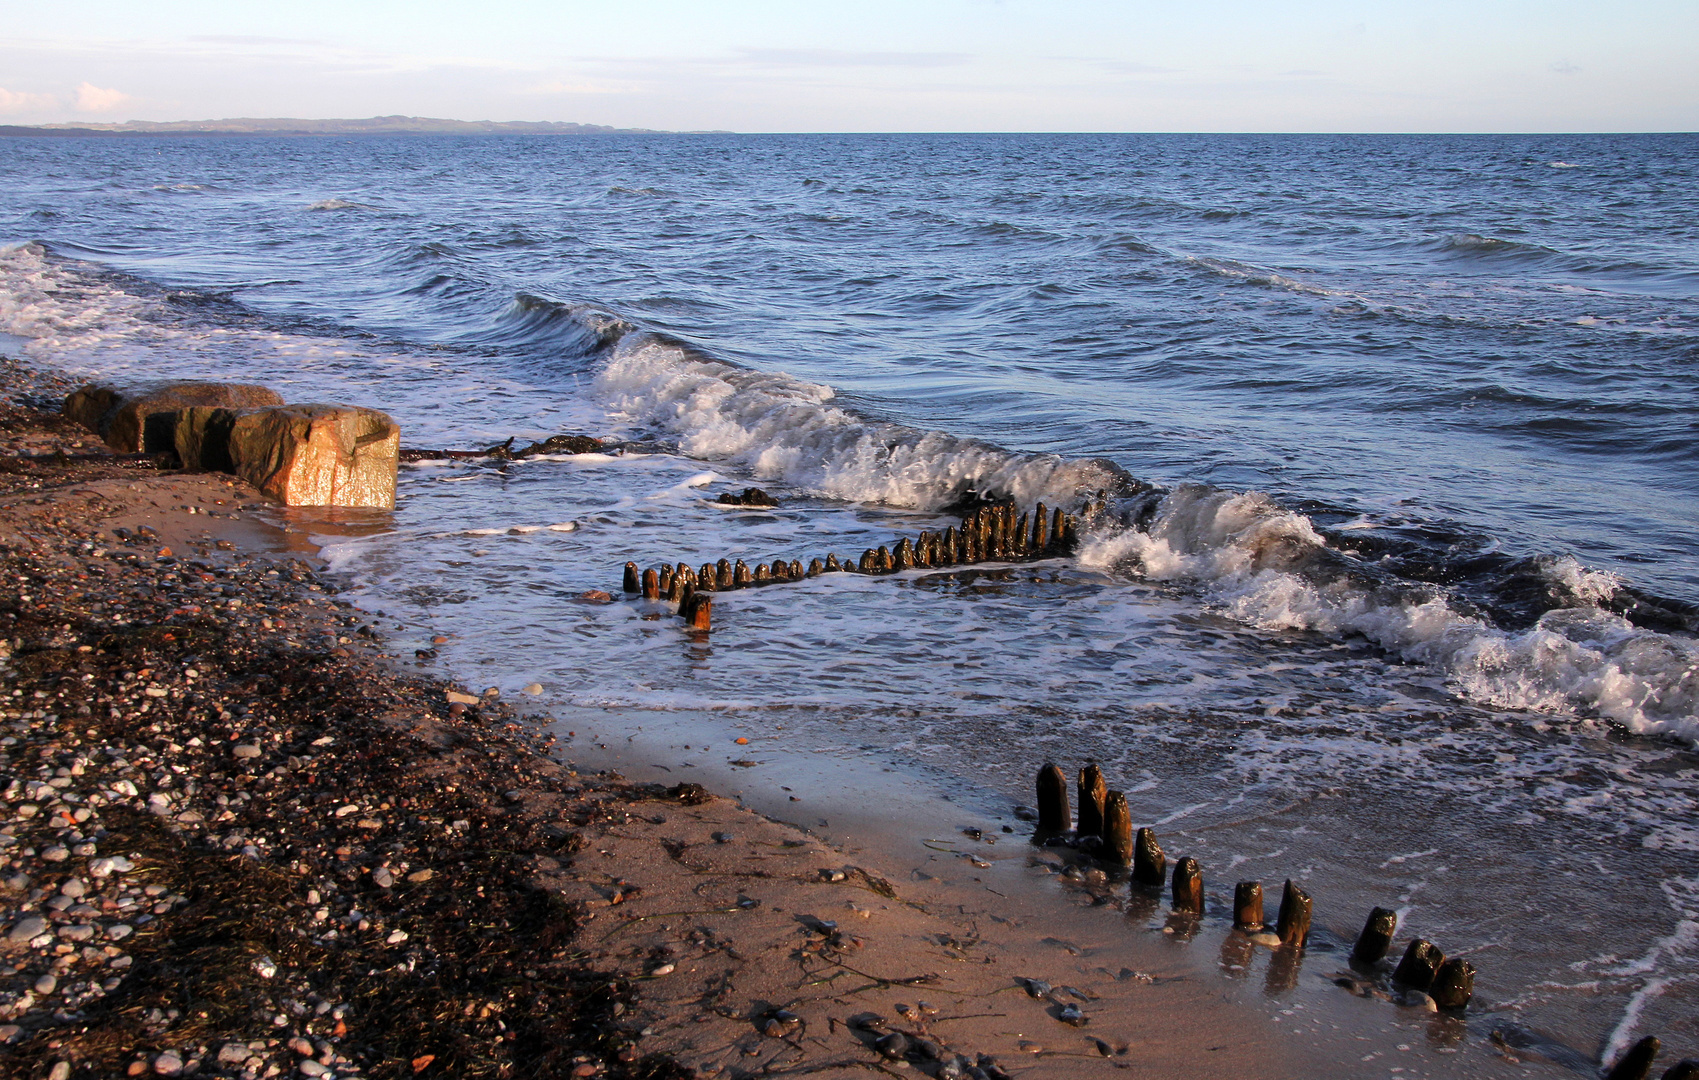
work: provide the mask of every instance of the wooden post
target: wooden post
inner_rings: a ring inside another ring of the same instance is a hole
[[[661,596],[666,596],[670,594],[672,586],[673,572],[671,567],[663,565],[658,572],[658,591]]]
[[[739,559],[735,562],[733,573],[733,587],[737,589],[748,588],[753,584],[753,575],[743,560]]]
[[[1699,1080],[1699,1060],[1691,1059],[1682,1059],[1663,1073],[1662,1080]]]
[[[789,574],[790,581],[798,581],[802,579],[804,575],[804,570],[800,560],[792,559],[788,566]]]
[[[1044,503],[1040,502],[1036,505],[1032,527],[1032,535],[1030,549],[1036,556],[1043,556],[1048,545],[1047,509]]]
[[[873,574],[878,572],[879,558],[878,553],[871,549],[866,549],[859,560],[858,567],[859,572],[865,574]]]
[[[722,558],[716,563],[715,570],[716,591],[729,591],[738,587],[735,581],[734,568],[729,560]]]
[[[1153,829],[1142,827],[1138,830],[1134,845],[1132,878],[1136,884],[1149,888],[1160,889],[1166,878],[1166,856],[1156,839]]]
[[[1396,911],[1376,906],[1370,913],[1353,949],[1351,959],[1359,963],[1373,965],[1385,957],[1397,928]]]
[[[1305,943],[1310,928],[1313,903],[1309,895],[1289,879],[1285,883],[1277,923],[1277,933],[1282,945],[1301,948]]]
[[[684,576],[675,573],[671,576],[670,585],[667,594],[668,602],[682,603],[685,596],[685,591],[688,587],[688,581]]]
[[[1435,975],[1445,960],[1443,952],[1434,944],[1423,939],[1416,939],[1411,942],[1393,975],[1394,982],[1425,991],[1432,983]]]
[[[822,563],[818,558],[811,559],[805,572],[807,577],[812,578],[820,576],[826,570]]]
[[[1200,866],[1195,858],[1189,856],[1180,858],[1175,866],[1172,879],[1172,906],[1175,911],[1202,915],[1204,908],[1204,897]]]
[[[623,592],[630,594],[635,594],[641,591],[639,568],[635,562],[628,561],[625,565],[624,571]]]
[[[1644,1080],[1649,1076],[1652,1064],[1661,1046],[1660,1042],[1655,1036],[1646,1036],[1639,1040],[1620,1057],[1607,1074],[1605,1080]]]
[[[696,592],[691,595],[682,612],[690,628],[701,631],[711,631],[711,620],[712,598],[707,594]]]
[[[1105,799],[1102,838],[1104,842],[1103,857],[1124,866],[1131,862],[1134,852],[1134,843],[1129,806],[1124,792],[1110,790]]]
[[[1058,553],[1063,541],[1064,526],[1066,521],[1066,513],[1059,507],[1052,512],[1050,531],[1050,542],[1052,553]]]
[[[907,537],[901,537],[895,546],[891,556],[891,569],[898,572],[910,569],[914,566],[913,550]]]
[[[825,561],[824,568],[824,572],[829,573],[841,572],[842,567],[835,553],[828,555]]]
[[[698,591],[714,591],[718,588],[717,577],[717,572],[714,564],[704,563],[698,572],[697,587]]]
[[[1107,786],[1099,766],[1093,762],[1081,769],[1078,776],[1078,792],[1079,804],[1077,832],[1083,836],[1089,835],[1102,837],[1104,801],[1107,793]]]
[[[1029,515],[1023,511],[1020,515],[1012,535],[1011,549],[1017,555],[1024,556],[1029,549],[1028,544],[1030,534]]]
[[[1471,963],[1463,959],[1453,958],[1445,961],[1438,969],[1428,991],[1440,1009],[1461,1009],[1467,1006],[1472,994],[1475,971]]]
[[[1069,809],[1066,779],[1060,768],[1053,763],[1047,763],[1038,774],[1037,787],[1037,803],[1039,814],[1039,828],[1045,832],[1059,833],[1067,831],[1071,822]]]
[[[660,597],[659,579],[654,568],[643,570],[641,581],[643,599],[656,602]]]
[[[1259,881],[1242,881],[1236,884],[1234,906],[1234,927],[1247,932],[1260,931],[1264,926],[1262,889]]]
[[[752,584],[757,587],[761,587],[771,584],[773,580],[771,569],[768,564],[763,562],[758,564],[753,573]]]
[[[956,530],[954,526],[948,526],[944,532],[941,544],[940,565],[951,565],[960,561],[957,556],[957,549],[958,543]]]

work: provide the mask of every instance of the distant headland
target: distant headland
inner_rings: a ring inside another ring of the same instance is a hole
[[[587,135],[662,134],[702,134],[711,132],[675,132],[562,122],[470,121],[394,115],[359,119],[240,118],[216,120],[158,122],[132,121],[121,123],[68,123],[32,126],[0,125],[0,136],[110,137],[173,135],[341,136],[358,135],[487,135],[512,134]]]

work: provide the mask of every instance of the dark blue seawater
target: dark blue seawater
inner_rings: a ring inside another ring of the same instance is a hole
[[[326,549],[371,605],[459,628],[442,661],[470,681],[546,685],[546,704],[579,722],[638,709],[655,725],[785,722],[797,747],[889,761],[1020,797],[1034,757],[1099,758],[1189,850],[1238,863],[1273,819],[1303,820],[1305,873],[1361,906],[1396,894],[1417,924],[1491,952],[1514,933],[1477,910],[1483,875],[1571,914],[1498,963],[1502,1007],[1556,1017],[1610,1046],[1689,1007],[1699,970],[1699,645],[1699,136],[968,136],[0,140],[0,348],[103,377],[238,376],[390,409],[411,445],[464,446],[575,429],[647,441],[651,452],[492,468],[441,464],[404,470],[395,519]],[[1073,504],[1103,492],[1076,558],[989,584],[940,575],[838,580],[723,599],[713,655],[692,652],[629,608],[574,605],[578,591],[617,584],[621,564],[846,554],[949,520],[943,510],[967,492]],[[775,514],[726,514],[703,499],[754,482],[786,499]],[[1413,882],[1410,858],[1466,838],[1474,853]],[[1603,887],[1597,867],[1631,858],[1639,876]]]

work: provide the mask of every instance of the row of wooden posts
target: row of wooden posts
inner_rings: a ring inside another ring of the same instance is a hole
[[[1077,782],[1079,809],[1076,823],[1070,810],[1067,778],[1060,767],[1050,762],[1039,771],[1036,788],[1039,832],[1044,836],[1059,836],[1073,830],[1077,837],[1098,837],[1100,858],[1129,868],[1133,886],[1159,891],[1168,879],[1167,858],[1152,828],[1132,828],[1129,805],[1124,792],[1109,790],[1100,767],[1090,763],[1079,771]],[[1428,993],[1439,1008],[1460,1009],[1467,1005],[1473,993],[1474,966],[1466,960],[1447,957],[1429,940],[1412,940],[1392,975],[1395,984]],[[1262,883],[1254,880],[1236,883],[1233,907],[1235,928],[1250,935],[1272,931],[1282,948],[1302,949],[1310,931],[1313,902],[1309,894],[1291,880],[1286,880],[1275,924],[1265,923]],[[1385,959],[1397,929],[1397,914],[1388,908],[1373,908],[1350,956],[1356,963],[1373,966]],[[1172,909],[1177,912],[1201,916],[1205,907],[1201,866],[1189,855],[1176,861],[1171,880]]]
[[[964,516],[961,527],[950,526],[941,533],[923,530],[914,541],[902,536],[894,545],[865,550],[859,560],[829,555],[824,559],[812,558],[806,567],[798,560],[759,563],[752,571],[743,560],[721,559],[695,569],[684,563],[640,570],[636,562],[625,563],[622,589],[627,595],[679,604],[678,612],[693,629],[711,629],[711,599],[705,594],[796,581],[836,572],[887,574],[915,568],[936,568],[987,562],[1027,561],[1071,554],[1078,542],[1077,516],[1039,503],[1032,513],[1018,513],[1012,504],[988,505]]]

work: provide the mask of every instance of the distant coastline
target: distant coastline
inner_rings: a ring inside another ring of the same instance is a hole
[[[513,134],[578,135],[725,134],[729,132],[678,132],[561,122],[469,121],[396,115],[358,119],[241,118],[214,120],[159,122],[131,121],[119,124],[71,123],[40,125],[0,125],[0,137],[104,137],[230,135],[285,136],[410,135],[490,135]]]

